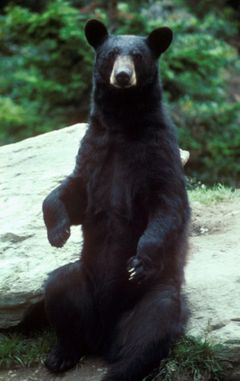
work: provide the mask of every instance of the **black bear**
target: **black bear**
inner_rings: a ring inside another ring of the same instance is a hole
[[[62,247],[70,235],[70,226],[81,224],[84,238],[82,251],[79,261],[65,265],[51,273],[46,286],[45,302],[48,318],[56,331],[58,342],[49,354],[46,363],[47,368],[56,373],[74,367],[82,355],[91,354],[103,355],[110,365],[104,381],[140,381],[166,357],[172,345],[183,332],[187,316],[187,310],[181,288],[184,276],[184,266],[187,248],[187,228],[190,214],[179,150],[171,123],[165,116],[162,101],[162,92],[158,75],[158,58],[171,44],[172,32],[168,27],[157,28],[146,37],[130,35],[110,35],[101,21],[89,20],[85,28],[86,39],[96,52],[93,81],[92,104],[88,128],[78,153],[74,172],[47,196],[43,204],[44,218],[51,246]]]

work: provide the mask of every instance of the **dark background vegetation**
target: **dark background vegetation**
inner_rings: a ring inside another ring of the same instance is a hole
[[[165,99],[178,131],[181,147],[191,151],[191,160],[186,168],[188,175],[209,184],[219,182],[234,186],[240,186],[240,62],[239,58],[240,42],[240,0],[187,0],[137,1],[119,2],[115,1],[59,0],[24,0],[12,1],[2,0],[0,4],[0,138],[1,144],[13,143],[22,139],[78,122],[86,122],[89,106],[93,53],[85,41],[83,29],[86,20],[93,17],[101,19],[108,24],[112,32],[145,35],[155,27],[166,25],[172,28],[175,36],[173,45],[160,64],[165,95]]]

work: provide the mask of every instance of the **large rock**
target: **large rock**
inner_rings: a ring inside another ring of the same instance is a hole
[[[48,242],[42,216],[42,201],[51,190],[73,169],[80,140],[84,135],[86,128],[86,124],[80,124],[32,138],[27,139],[18,143],[0,147],[0,161],[1,165],[0,174],[1,190],[0,211],[0,327],[5,328],[17,325],[23,318],[29,307],[41,299],[43,288],[43,283],[50,271],[69,261],[73,261],[79,257],[81,237],[81,231],[79,227],[72,228],[72,234],[66,246],[61,249],[52,248]]]
[[[186,269],[186,288],[190,303],[191,317],[188,328],[188,332],[193,335],[208,338],[221,343],[239,348],[239,362],[240,360],[240,241],[239,237],[240,225],[240,191],[238,190],[232,200],[227,200],[221,203],[209,205],[202,205],[198,202],[192,203],[193,213],[193,225],[190,250],[188,263]]]
[[[68,174],[72,171],[80,140],[85,133],[86,125],[79,124],[71,127],[25,140],[19,143],[5,146],[0,149],[0,159],[1,167],[0,178],[1,182],[0,245],[0,327],[5,328],[16,325],[22,320],[29,308],[42,298],[43,284],[49,272],[55,268],[67,262],[73,261],[79,257],[81,238],[81,227],[72,227],[72,234],[66,245],[61,249],[52,248],[47,241],[46,230],[43,223],[41,207],[44,197]],[[196,335],[210,337],[222,342],[239,344],[240,336],[240,304],[239,300],[240,290],[240,242],[239,237],[240,223],[239,219],[240,201],[226,205],[210,206],[205,207],[200,204],[193,204],[193,237],[191,237],[191,248],[186,273],[186,288],[190,303],[192,314],[189,325],[189,333]]]

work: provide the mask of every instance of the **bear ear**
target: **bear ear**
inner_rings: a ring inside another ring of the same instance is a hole
[[[147,38],[147,42],[149,46],[156,56],[157,57],[158,57],[164,52],[165,52],[171,43],[173,37],[173,33],[171,29],[167,27],[161,27],[152,31]]]
[[[85,28],[85,35],[89,44],[95,48],[95,49],[99,47],[104,41],[108,36],[108,32],[107,29],[103,23],[95,19],[91,19],[86,23]]]

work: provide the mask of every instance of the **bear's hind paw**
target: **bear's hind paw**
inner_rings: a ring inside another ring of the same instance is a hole
[[[57,344],[49,353],[47,358],[44,363],[48,370],[55,373],[58,373],[66,371],[74,367],[78,362],[81,356],[77,353],[75,353],[71,351],[64,350],[61,346]]]

